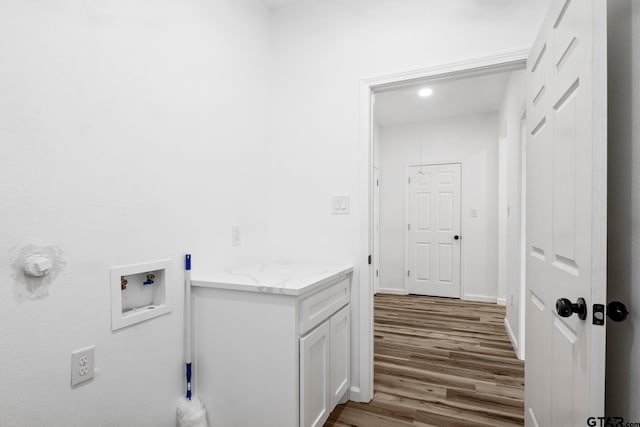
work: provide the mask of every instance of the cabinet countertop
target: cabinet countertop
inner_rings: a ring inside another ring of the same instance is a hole
[[[326,284],[342,277],[346,277],[353,272],[353,267],[345,264],[319,264],[274,261],[234,268],[217,272],[197,274],[194,270],[192,282],[192,286],[199,287],[286,295],[297,296],[302,296],[322,287]]]

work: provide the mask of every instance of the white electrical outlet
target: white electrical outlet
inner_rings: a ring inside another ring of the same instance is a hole
[[[73,386],[84,382],[93,379],[95,375],[95,346],[91,346],[86,348],[75,351],[71,353],[71,385]]]

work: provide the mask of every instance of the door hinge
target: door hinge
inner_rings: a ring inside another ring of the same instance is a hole
[[[376,277],[379,277],[379,272],[380,271],[376,270]]]
[[[376,186],[379,186],[379,179],[377,179],[376,182]]]
[[[409,176],[408,180],[408,184],[411,184],[411,179]]]
[[[410,232],[410,224],[407,224],[407,228]]]
[[[407,270],[407,277],[410,277],[410,270]]]
[[[368,265],[371,265],[372,263],[372,255],[369,255],[368,258]]]

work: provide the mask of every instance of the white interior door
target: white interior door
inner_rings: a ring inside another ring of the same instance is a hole
[[[424,166],[411,166],[409,175],[407,240],[408,244],[407,257],[407,273],[405,287],[409,293],[425,295],[460,298],[460,266],[461,242],[460,238],[461,208],[461,164],[441,164]]]
[[[605,304],[606,287],[606,19],[607,2],[600,0],[553,0],[550,12],[533,47],[528,66],[530,81],[528,106],[527,187],[527,221],[526,364],[525,385],[526,425],[531,426],[570,426],[587,425],[588,417],[604,415],[604,380],[605,326],[593,325],[593,303]],[[583,321],[575,314],[564,318],[557,313],[556,303],[559,298],[566,298],[575,304],[580,297],[586,301],[586,317]]]

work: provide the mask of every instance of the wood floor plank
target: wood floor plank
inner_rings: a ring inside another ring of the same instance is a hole
[[[505,308],[494,304],[464,301],[446,298],[388,295],[375,295],[374,336],[374,399],[368,404],[349,402],[336,408],[325,425],[333,427],[438,427],[468,427],[515,426],[524,424],[524,364],[516,358],[504,327]]]

